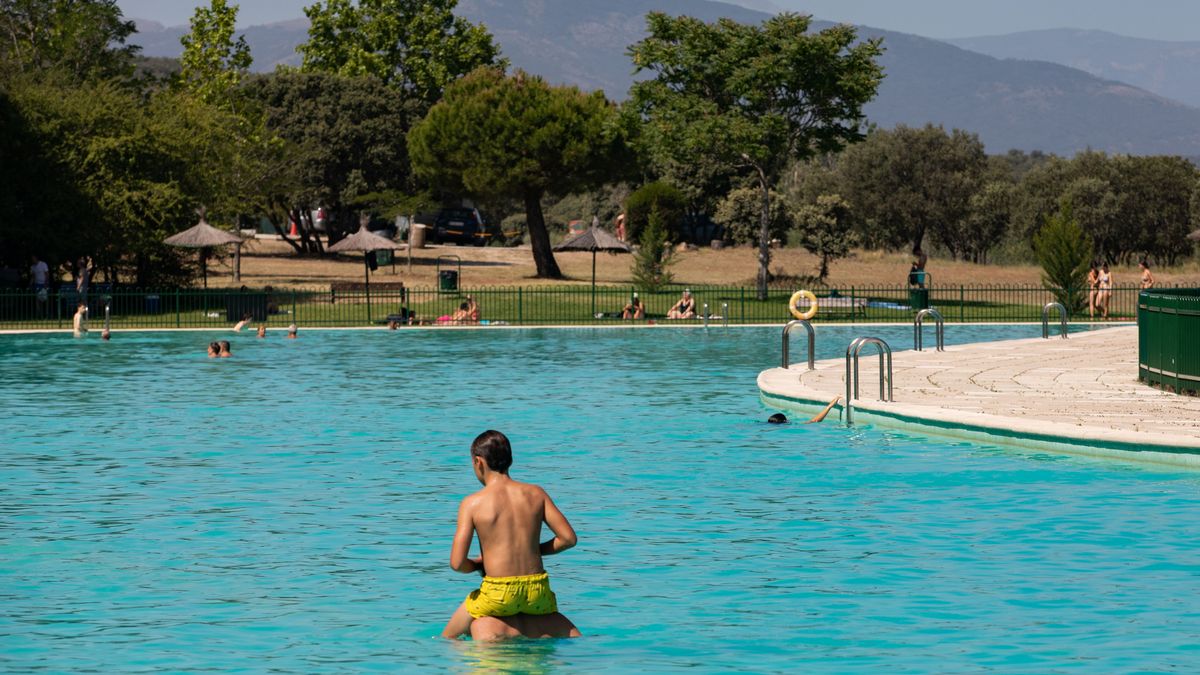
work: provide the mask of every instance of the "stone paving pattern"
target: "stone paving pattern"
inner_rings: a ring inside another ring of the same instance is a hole
[[[1070,339],[1031,339],[950,346],[943,352],[932,351],[932,335],[928,335],[925,352],[902,351],[894,353],[894,403],[878,402],[878,358],[872,345],[865,348],[860,359],[860,399],[855,401],[855,408],[891,410],[897,413],[947,421],[975,422],[1019,431],[1063,434],[1078,438],[1109,439],[1200,448],[1200,398],[1175,395],[1146,386],[1137,380],[1138,333],[1135,325],[1072,334]],[[766,392],[827,401],[844,392],[844,358],[817,362],[817,370],[807,371],[801,361],[787,370],[777,368],[761,373],[758,385]]]

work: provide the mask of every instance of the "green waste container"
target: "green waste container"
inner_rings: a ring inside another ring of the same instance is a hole
[[[909,290],[909,304],[912,309],[917,311],[930,308],[929,295],[929,289],[925,288],[913,288]]]
[[[392,264],[393,251],[388,249],[378,250],[375,252],[377,265],[383,266]]]
[[[458,291],[459,274],[457,270],[441,270],[439,273],[439,290],[444,291]]]

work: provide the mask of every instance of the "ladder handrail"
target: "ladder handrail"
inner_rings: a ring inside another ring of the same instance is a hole
[[[1063,339],[1068,339],[1068,313],[1066,308],[1062,303],[1056,302],[1050,302],[1045,305],[1042,310],[1042,335],[1043,339],[1049,339],[1049,312],[1053,307],[1059,311],[1061,323],[1060,337]]]
[[[875,345],[879,348],[880,368],[880,401],[894,402],[893,387],[892,349],[884,340],[874,337],[859,337],[850,343],[846,351],[846,376],[845,380],[846,386],[844,407],[846,424],[850,426],[853,422],[853,399],[858,397],[859,389],[858,364],[861,351],[866,345]],[[886,358],[886,399],[885,396],[885,356]]]
[[[944,319],[939,311],[933,308],[927,308],[918,312],[914,320],[914,351],[923,351],[923,336],[922,331],[923,325],[923,321],[926,316],[932,316],[935,320],[935,329],[936,351],[945,351],[944,342]]]
[[[709,307],[708,303],[703,303],[703,325],[706,330],[708,328],[709,320]]]
[[[728,329],[729,323],[729,314],[728,310],[729,306],[727,302],[722,303],[722,311],[723,327]]]
[[[789,361],[789,334],[794,327],[801,324],[806,330],[808,338],[808,370],[815,370],[815,332],[810,322],[806,320],[794,320],[786,324],[783,330],[782,339],[782,368],[787,370],[790,366]]]

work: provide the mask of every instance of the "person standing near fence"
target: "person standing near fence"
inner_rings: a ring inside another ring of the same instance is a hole
[[[1102,310],[1102,318],[1107,320],[1109,317],[1109,306],[1112,293],[1112,278],[1107,263],[1102,263],[1098,279],[1098,308]]]
[[[49,269],[47,264],[35,255],[32,258],[32,264],[30,269],[31,275],[31,286],[35,293],[37,306],[38,316],[46,316],[48,298],[49,284]]]
[[[1144,259],[1138,264],[1141,271],[1141,280],[1140,289],[1145,290],[1153,288],[1155,284],[1155,280],[1150,270],[1150,266],[1147,259]]]
[[[1098,302],[1098,284],[1099,276],[1097,263],[1093,262],[1090,267],[1087,277],[1088,291],[1088,299],[1089,319],[1094,320],[1095,312]]]

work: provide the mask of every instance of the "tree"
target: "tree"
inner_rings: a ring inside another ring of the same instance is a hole
[[[1046,218],[1043,228],[1033,237],[1033,246],[1039,262],[1043,269],[1042,280],[1044,285],[1069,312],[1076,312],[1083,306],[1086,277],[1092,258],[1092,245],[1072,212],[1070,203],[1063,203],[1058,212]]]
[[[757,190],[751,187],[734,189],[719,203],[714,213],[714,220],[725,228],[724,240],[737,245],[752,245],[758,243],[760,226],[760,196]],[[792,214],[787,205],[773,189],[770,195],[770,236],[772,240],[786,241],[788,231],[793,225]]]
[[[321,253],[321,243],[313,234],[312,211],[321,207],[327,208],[331,242],[359,227],[353,204],[365,194],[407,190],[411,186],[406,136],[416,112],[414,103],[397,102],[394,92],[379,79],[368,77],[353,78],[321,73],[280,72],[270,75],[250,78],[244,86],[247,95],[263,108],[267,129],[286,143],[270,183],[263,188],[274,212],[285,217],[273,219],[277,231],[299,253]],[[289,218],[299,225],[299,240],[289,238],[281,225]]]
[[[116,0],[0,0],[0,62],[3,70],[36,74],[51,71],[64,74],[74,82],[109,77],[129,78],[133,73],[133,60],[139,50],[136,46],[126,44],[126,39],[136,31],[134,22],[124,20]]]
[[[191,21],[191,32],[180,39],[184,49],[181,59],[182,68],[179,77],[181,84],[207,103],[228,102],[230,95],[238,86],[252,63],[250,51],[243,35],[233,39],[238,11],[238,5],[228,5],[226,0],[212,0],[209,7],[197,7]]]
[[[928,231],[956,257],[965,257],[970,246],[964,235],[970,210],[970,199],[979,189],[987,163],[983,145],[975,135],[958,130],[948,133],[940,126],[928,125],[920,129],[899,125],[892,131],[876,130],[862,143],[849,149],[838,159],[838,172],[842,179],[842,193],[860,220],[862,240],[869,246],[888,248],[921,247]]]
[[[760,199],[758,297],[766,300],[770,258],[770,194],[790,160],[839,149],[862,138],[863,106],[875,96],[883,73],[876,59],[881,53],[879,40],[860,41],[854,28],[843,24],[809,35],[810,17],[787,13],[770,18],[760,26],[747,26],[725,19],[711,25],[690,17],[671,17],[658,11],[647,15],[648,36],[628,50],[637,72],[650,71],[655,77],[632,85],[631,102],[645,121],[644,138],[654,155],[679,161],[709,161],[748,173],[758,190]]]
[[[564,194],[604,183],[624,158],[625,146],[616,108],[601,92],[586,94],[573,87],[556,87],[518,70],[511,78],[495,68],[481,67],[447,87],[444,97],[409,134],[409,150],[415,173],[438,186],[489,199],[522,199],[538,278],[562,278],[551,248],[540,201],[546,193]]]
[[[631,272],[635,286],[646,292],[658,291],[674,280],[669,268],[672,263],[672,251],[668,243],[668,232],[656,207],[651,209],[646,227],[641,231],[640,245],[634,256],[634,262]]]
[[[970,211],[965,223],[965,228],[959,235],[963,243],[964,257],[976,263],[985,263],[989,251],[999,243],[1010,227],[1011,218],[1013,186],[1006,182],[994,181],[986,184],[977,192],[970,197],[969,207]]]
[[[318,0],[304,10],[310,22],[309,40],[297,48],[303,56],[302,69],[307,72],[334,73],[349,77],[372,76],[424,103],[426,108],[434,104],[450,83],[480,66],[504,64],[497,59],[499,51],[486,29],[453,14],[458,0],[324,0]]]
[[[799,227],[800,243],[806,250],[820,258],[818,278],[822,284],[828,278],[830,263],[847,255],[855,241],[849,204],[837,194],[819,195],[814,204],[808,204],[797,208],[796,220]]]

